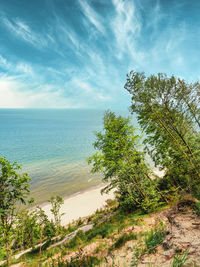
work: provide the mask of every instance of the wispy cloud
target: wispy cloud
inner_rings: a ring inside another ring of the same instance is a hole
[[[105,29],[103,25],[102,20],[98,13],[96,13],[94,9],[88,4],[87,0],[79,0],[80,5],[82,8],[82,10],[88,20],[100,33],[105,34]]]
[[[27,79],[27,76],[32,76],[32,78],[35,74],[35,73],[31,65],[22,61],[17,62],[13,63],[9,61],[4,57],[1,54],[0,56],[0,67],[8,74],[10,73],[12,75],[21,75],[26,77]]]
[[[130,100],[123,88],[126,78],[126,74],[132,69],[149,73],[165,72],[169,74],[173,73],[186,78],[197,76],[199,52],[197,48],[198,41],[197,30],[191,30],[191,21],[193,17],[181,13],[188,12],[184,4],[171,6],[165,1],[156,0],[153,5],[146,1],[121,0],[101,1],[92,1],[86,0],[70,1],[70,5],[65,1],[36,1],[35,8],[38,12],[32,13],[27,0],[21,0],[23,4],[22,12],[14,9],[9,13],[9,5],[1,11],[0,16],[2,23],[0,27],[1,40],[0,47],[0,74],[5,76],[1,77],[0,106],[12,106],[16,98],[16,106],[45,107],[116,107],[129,105]],[[41,9],[39,2],[43,4],[47,9]],[[1,96],[7,92],[7,96]],[[195,29],[199,29],[197,24]]]
[[[129,54],[132,58],[132,59],[135,63],[140,64],[144,61],[144,54],[139,48],[137,45],[137,41],[140,36],[141,32],[141,28],[142,26],[140,21],[139,14],[136,10],[136,8],[134,2],[129,0],[125,1],[121,0],[112,0],[113,5],[115,9],[115,13],[114,18],[111,19],[111,27],[114,33],[114,34],[116,41],[118,51],[117,55],[120,60],[123,56]]]
[[[31,65],[23,62],[20,62],[20,63],[16,65],[16,71],[18,72],[32,76],[34,75],[34,72],[31,66],[29,66]]]
[[[6,58],[4,58],[1,54],[0,57],[0,67],[4,69],[9,70],[11,67],[11,65]]]
[[[10,20],[6,17],[4,15],[3,20],[3,21],[6,27],[11,31],[18,37],[27,42],[35,46],[40,47],[46,47],[47,45],[47,41],[40,35],[39,35],[32,30],[31,29],[29,25],[28,25],[22,20],[18,18]]]

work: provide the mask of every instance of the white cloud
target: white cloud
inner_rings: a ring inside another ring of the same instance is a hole
[[[122,59],[123,56],[129,54],[130,57],[131,55],[132,60],[138,64],[142,64],[140,63],[144,61],[144,54],[137,46],[137,41],[140,36],[141,28],[141,24],[138,16],[139,16],[134,5],[134,2],[129,0],[125,1],[121,0],[112,0],[113,5],[115,9],[115,15],[111,20],[111,28],[114,34],[116,41],[116,49],[117,53],[116,54],[119,59]]]
[[[16,65],[16,71],[21,73],[33,76],[34,74],[33,70],[31,65],[23,62],[20,62],[20,63]]]
[[[35,46],[42,48],[47,46],[47,41],[41,36],[36,33],[32,30],[31,29],[29,25],[28,25],[23,21],[18,18],[16,19],[10,20],[4,16],[3,19],[3,21],[7,28],[17,36],[24,40],[25,41]]]
[[[35,75],[33,69],[31,65],[27,63],[22,61],[20,62],[12,63],[5,58],[1,55],[0,56],[0,67],[6,71],[10,73],[25,76],[33,76]]]
[[[1,54],[0,56],[0,66],[5,69],[7,70],[11,68],[11,64],[8,62],[6,58],[4,58]]]
[[[77,108],[81,105],[74,103],[73,99],[67,98],[63,96],[63,91],[60,89],[55,90],[51,85],[44,85],[39,88],[41,89],[37,91],[32,89],[27,90],[27,87],[30,88],[30,85],[24,84],[13,77],[4,77],[6,76],[0,78],[0,108],[29,108],[33,107],[40,108]]]
[[[115,35],[118,45],[120,45],[122,49],[126,49],[127,42],[129,42],[131,38],[136,39],[136,38],[140,32],[141,26],[139,21],[136,15],[134,4],[132,1],[112,0],[114,6],[116,11],[116,15],[114,19],[114,20],[111,21],[111,25]]]
[[[103,34],[105,34],[105,30],[103,25],[102,22],[101,18],[88,3],[87,1],[83,0],[79,0],[79,2],[85,15],[92,25],[94,25],[97,30]]]
[[[163,23],[164,13],[158,1],[150,10],[145,19],[149,21],[145,25],[141,14],[147,6],[137,1],[127,0],[111,0],[111,10],[100,9],[103,13],[94,8],[89,0],[79,0],[82,15],[77,19],[82,25],[76,28],[75,24],[69,23],[70,18],[65,18],[59,10],[55,9],[52,16],[46,20],[46,33],[42,35],[42,31],[36,32],[34,26],[19,18],[13,19],[4,15],[3,20],[7,28],[13,35],[37,47],[45,47],[48,54],[55,52],[61,56],[52,55],[49,62],[45,53],[44,60],[31,63],[18,59],[11,62],[4,55],[0,55],[0,66],[9,76],[17,75],[17,79],[3,80],[1,85],[0,98],[0,106],[49,107],[95,107],[115,103],[119,105],[126,92],[123,88],[126,78],[126,73],[133,69],[140,71],[151,72],[164,71],[168,68],[177,68],[185,63],[185,58],[177,50],[183,41],[185,35],[184,30],[177,31],[178,26],[172,29],[170,22]],[[160,26],[164,27],[164,31],[160,31]],[[152,33],[146,35],[148,31]]]
[[[77,91],[79,90],[81,93],[81,94],[86,95],[90,94],[89,95],[93,94],[94,88],[91,87],[90,84],[85,81],[81,81],[81,80],[75,78],[72,82]]]
[[[76,101],[80,101],[85,107],[89,106],[89,108],[91,103],[94,107],[94,104],[95,102],[98,107],[99,102],[103,103],[103,102],[107,103],[110,99],[111,101],[111,95],[110,97],[109,92],[105,92],[105,90],[102,90],[98,85],[92,84],[91,85],[91,80],[84,77],[81,80],[80,76],[79,78],[74,77],[67,85],[66,83],[66,90],[68,90],[68,91]],[[70,89],[71,87],[71,91]]]
[[[107,95],[106,94],[102,92],[103,93],[97,93],[96,95],[96,99],[103,102],[106,102],[111,100],[111,96]]]

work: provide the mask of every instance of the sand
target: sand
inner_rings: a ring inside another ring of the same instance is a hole
[[[93,188],[75,195],[70,196],[64,199],[64,203],[61,208],[60,213],[65,213],[62,217],[61,222],[62,225],[66,225],[74,220],[76,220],[80,218],[81,217],[85,217],[93,214],[97,209],[101,208],[106,204],[106,200],[109,199],[114,199],[114,191],[112,191],[108,194],[101,194],[101,189],[105,186],[98,186],[100,187]],[[42,208],[50,219],[54,218],[53,217],[50,210],[51,208],[51,204],[47,203],[46,203],[42,205]]]
[[[93,188],[87,190],[77,194],[64,198],[64,203],[61,208],[60,213],[65,213],[62,217],[61,222],[62,225],[66,225],[70,223],[74,220],[91,215],[98,209],[102,208],[106,204],[106,200],[110,199],[114,199],[114,190],[112,191],[108,194],[101,194],[101,189],[106,185],[100,185],[100,186]],[[51,208],[51,204],[47,203],[45,203],[41,206],[47,215],[49,219],[52,219],[53,217],[50,210]],[[159,171],[159,169],[154,167],[153,171],[157,176],[163,177],[165,171]]]

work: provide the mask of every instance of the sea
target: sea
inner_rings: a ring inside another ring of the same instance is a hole
[[[91,174],[91,167],[87,165],[87,160],[95,151],[93,145],[95,138],[94,132],[102,130],[104,110],[67,109],[0,109],[0,157],[5,157],[12,162],[17,161],[22,168],[22,171],[27,173],[31,178],[30,186],[31,188],[31,196],[35,198],[36,203],[46,202],[53,195],[67,196],[78,193],[92,187],[102,184],[102,174]],[[130,115],[126,109],[122,111],[115,112],[124,116]]]

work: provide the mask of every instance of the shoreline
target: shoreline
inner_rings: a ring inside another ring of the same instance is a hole
[[[98,209],[102,208],[106,204],[106,200],[110,199],[114,199],[114,190],[111,190],[108,194],[104,193],[102,196],[101,191],[105,186],[105,183],[104,186],[101,182],[101,184],[87,189],[83,191],[75,193],[72,195],[63,197],[64,203],[61,207],[60,212],[60,214],[64,213],[64,214],[61,218],[61,224],[64,226],[80,218],[86,217],[91,215]],[[51,208],[51,204],[47,202],[45,202],[40,205],[39,206],[43,209],[50,220],[54,218],[53,217],[50,210]]]
[[[103,188],[105,185],[102,183],[100,183],[100,184],[92,186],[91,186],[80,191],[78,191],[69,195],[65,195],[63,196],[61,195],[64,201],[68,199],[82,194],[86,192],[91,191],[98,188],[104,189]],[[37,205],[41,206],[39,207],[43,207],[50,204],[49,203],[48,201],[47,201],[45,201]]]
[[[64,202],[60,210],[60,214],[64,213],[64,214],[61,218],[61,223],[62,225],[66,225],[80,218],[86,217],[91,215],[98,209],[103,208],[106,203],[106,200],[110,199],[114,199],[114,189],[109,192],[108,194],[104,193],[102,196],[101,191],[106,185],[102,183],[98,185],[90,187],[82,191],[77,192],[71,195],[67,195],[63,197]],[[53,219],[53,217],[50,210],[51,209],[51,205],[50,203],[46,201],[39,205],[45,212],[49,219]],[[152,170],[157,176],[162,177],[163,177],[165,171],[161,171],[157,168],[153,168]]]

